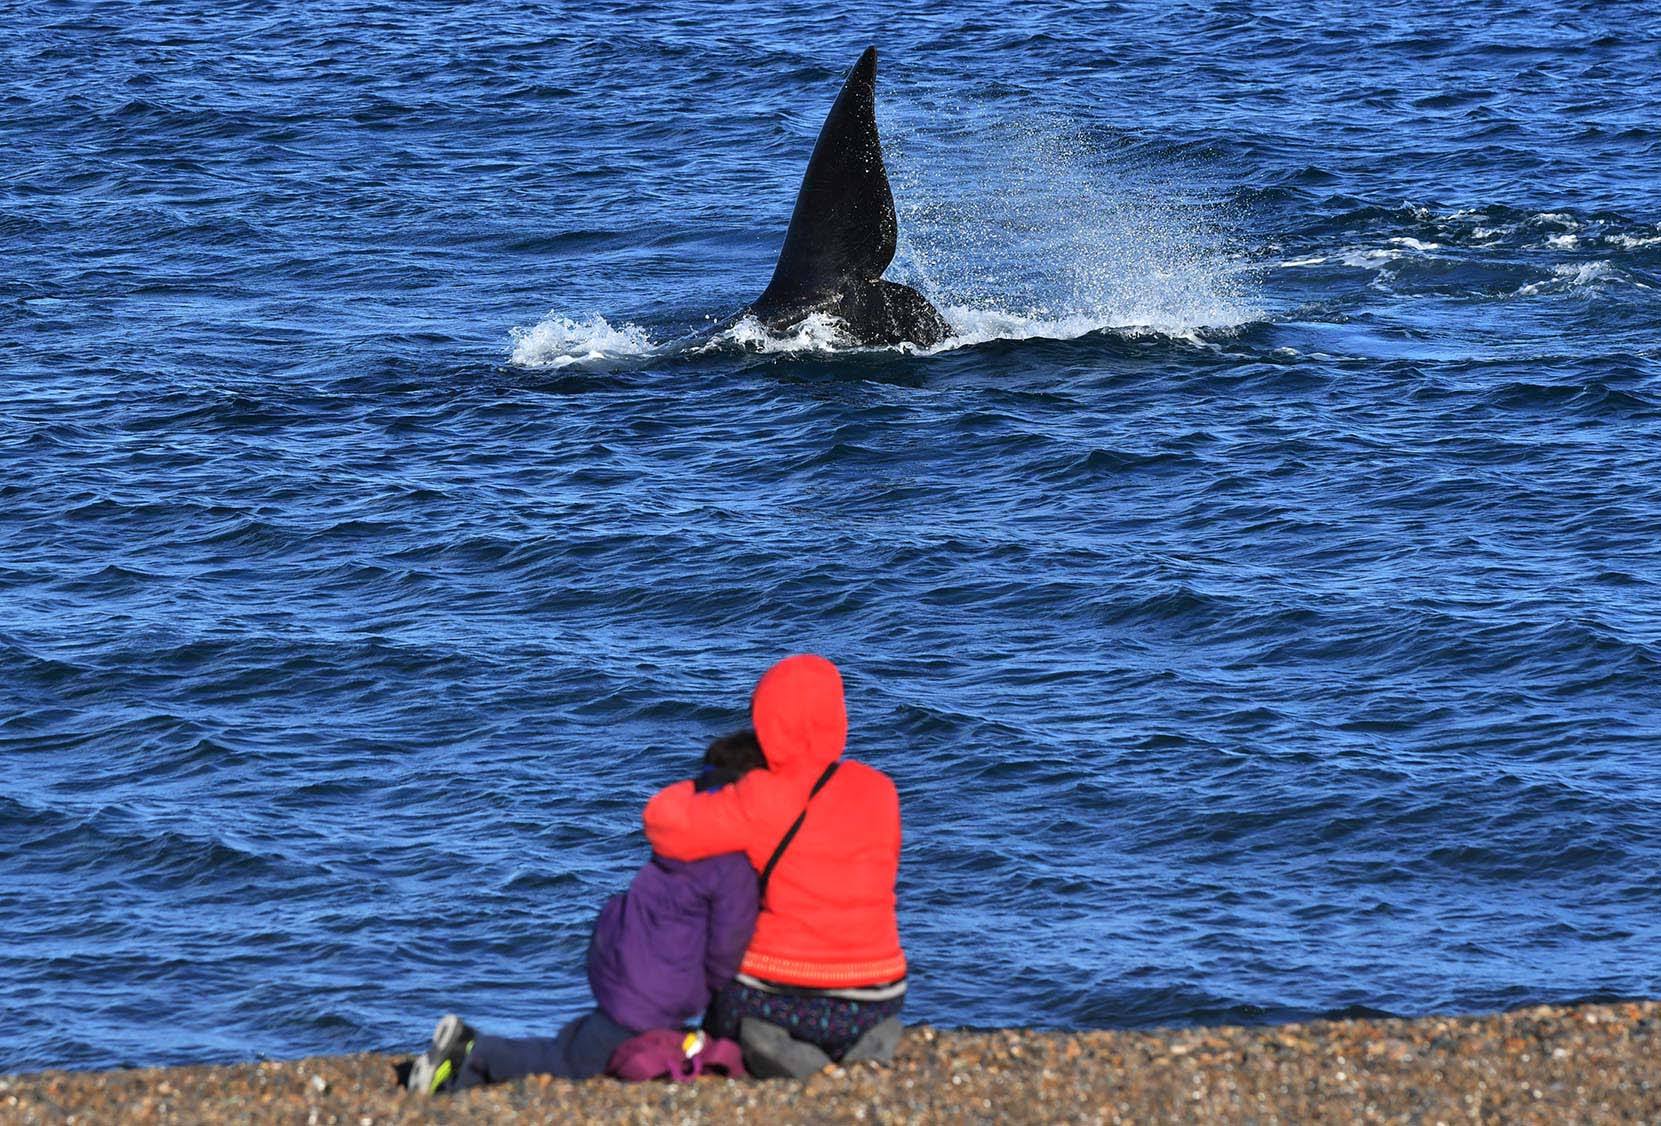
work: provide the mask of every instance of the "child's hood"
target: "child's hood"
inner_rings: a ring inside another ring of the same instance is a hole
[[[846,744],[847,725],[842,680],[834,664],[819,655],[804,654],[787,657],[770,668],[759,681],[752,696],[751,712],[752,724],[770,768],[778,771],[799,763],[819,770],[839,758]]]

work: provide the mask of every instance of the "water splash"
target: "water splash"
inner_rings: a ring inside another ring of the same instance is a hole
[[[705,349],[733,345],[748,351],[766,353],[829,352],[846,350],[857,346],[843,321],[828,313],[816,313],[785,329],[776,330],[770,329],[753,316],[744,316],[712,338]]]
[[[659,354],[660,348],[642,327],[628,322],[614,328],[603,316],[593,315],[581,320],[575,320],[555,310],[531,328],[516,326],[510,331],[513,344],[510,362],[523,367],[558,369],[573,365],[596,369],[624,365]]]
[[[891,275],[928,293],[945,312],[964,344],[986,339],[1044,335],[1067,338],[1102,329],[1142,329],[1185,338],[1208,329],[1231,329],[1263,318],[1244,259],[1229,248],[1223,212],[1197,198],[1189,169],[1158,167],[1125,144],[1095,137],[1062,119],[1033,117],[1010,122],[978,123],[939,139],[901,122],[890,132],[891,168],[900,213],[902,243]]]

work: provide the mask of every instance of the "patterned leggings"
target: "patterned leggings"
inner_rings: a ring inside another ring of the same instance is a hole
[[[776,994],[756,989],[734,981],[715,994],[705,1018],[704,1027],[711,1035],[737,1040],[741,1021],[746,1017],[755,1017],[780,1026],[794,1038],[815,1044],[834,1060],[838,1060],[859,1037],[884,1020],[901,1012],[905,995],[884,1001],[860,1002],[827,996]]]

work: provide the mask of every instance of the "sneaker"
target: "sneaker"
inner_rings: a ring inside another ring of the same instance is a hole
[[[477,1032],[454,1014],[444,1016],[435,1027],[429,1049],[413,1061],[407,1080],[407,1089],[429,1095],[452,1089],[466,1056],[472,1051]]]

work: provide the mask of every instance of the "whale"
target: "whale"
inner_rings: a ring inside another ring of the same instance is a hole
[[[811,315],[827,314],[838,319],[857,344],[866,346],[935,345],[949,337],[951,329],[937,308],[918,290],[882,277],[896,253],[898,226],[893,195],[885,168],[876,117],[877,51],[873,45],[864,51],[848,73],[812,150],[771,280],[758,298],[738,316],[752,316],[772,331],[789,330]]]

